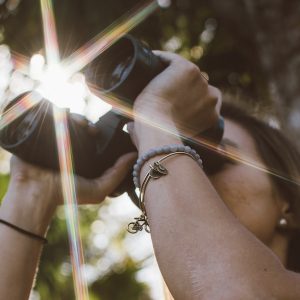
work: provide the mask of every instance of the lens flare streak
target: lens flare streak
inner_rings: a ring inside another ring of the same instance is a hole
[[[6,111],[1,115],[0,124],[0,130],[7,126],[12,122],[25,113],[34,106],[38,104],[42,99],[42,98],[39,94],[32,92],[28,94],[27,94],[23,97],[15,104]]]
[[[180,134],[176,132],[171,131],[157,122],[155,122],[147,116],[139,114],[140,115],[135,114],[133,110],[126,102],[118,98],[111,94],[105,94],[90,85],[90,88],[94,95],[95,95],[109,104],[120,113],[128,118],[133,119],[137,119],[144,123],[168,134],[181,138],[195,142],[199,145],[213,151],[217,152],[222,155],[238,163],[241,163],[248,166],[265,173],[274,176],[283,180],[290,183],[300,186],[299,180],[291,178],[280,173],[274,169],[268,168],[251,159],[245,155],[240,151],[236,151],[236,149],[231,147],[224,149],[220,147],[220,145],[212,143],[205,139],[200,137],[195,137],[191,138]]]
[[[29,74],[29,66],[30,62],[29,58],[23,55],[16,52],[12,51],[11,56],[12,61],[15,69],[24,74],[27,75]]]
[[[67,115],[65,110],[54,107],[53,111],[54,115],[55,127],[57,144],[61,177],[62,191],[65,205],[64,205],[67,223],[70,245],[71,258],[73,269],[73,277],[75,289],[76,299],[84,300],[88,299],[88,295],[87,284],[84,277],[82,268],[84,265],[84,258],[82,245],[80,237],[77,201],[75,186],[71,146],[68,126],[67,119]]]
[[[79,226],[77,200],[74,177],[72,158],[72,152],[67,121],[67,115],[64,109],[59,109],[53,106],[53,112],[59,161],[61,176],[61,180],[64,203],[69,239],[71,260],[73,271],[73,277],[76,299],[84,300],[89,299],[87,285],[83,274],[84,258],[82,244],[79,232]],[[54,66],[59,65],[59,52],[53,8],[51,0],[40,0],[41,7],[45,44],[45,48],[47,61],[47,65],[50,69]]]
[[[59,61],[59,48],[57,38],[55,21],[53,9],[52,2],[51,0],[40,0],[41,9],[44,35],[45,49],[47,59],[47,63],[50,65],[54,63],[58,63]]]
[[[233,149],[224,149],[215,146],[209,145],[209,147],[207,148],[213,149],[213,148],[222,155],[223,155],[232,160],[238,163],[240,163],[270,175],[278,178],[282,180],[290,183],[300,187],[300,183],[298,179],[289,177],[284,174],[280,173],[276,169],[268,168],[261,164],[256,161],[254,161],[248,157],[247,157],[240,151],[236,151],[236,149],[231,147],[229,147]]]
[[[90,63],[125,34],[143,21],[159,7],[157,1],[153,0],[144,2],[144,4],[130,11],[92,39],[87,43],[62,62],[60,61],[59,49],[52,0],[40,0],[42,16],[47,64],[48,67],[54,66],[60,64],[66,72],[68,78],[85,67]],[[76,299],[84,300],[89,299],[87,285],[83,274],[84,258],[82,244],[79,232],[79,227],[78,212],[72,156],[72,152],[69,135],[66,111],[63,109],[59,109],[53,106],[56,136],[61,176],[62,189],[65,205],[65,211],[69,238],[71,259],[73,271],[73,277]],[[231,149],[222,149],[217,145],[212,144],[201,138],[197,138],[192,140],[211,150],[216,151],[233,160],[266,173],[277,177],[294,184],[300,186],[298,181],[280,174],[275,170],[268,169],[251,160],[238,151]],[[150,119],[149,117],[142,115],[135,115],[131,107],[112,95],[104,95],[96,89],[91,88],[92,92],[101,99],[103,99],[124,115],[130,118],[136,118],[147,124],[170,134],[182,137]],[[6,126],[42,100],[36,93],[32,92],[22,98],[13,106],[3,114],[0,120],[0,130]],[[13,52],[12,57],[16,70],[29,75],[29,70],[30,60],[24,56]]]
[[[79,71],[91,62],[120,38],[143,21],[159,7],[157,1],[148,1],[144,4],[127,13],[118,20],[112,24],[106,29],[95,37],[85,45],[79,49],[63,62],[68,74],[73,74]]]

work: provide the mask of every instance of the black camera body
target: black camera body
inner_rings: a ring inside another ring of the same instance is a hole
[[[87,73],[88,81],[94,83],[105,93],[112,93],[131,106],[138,95],[151,80],[165,69],[166,65],[145,45],[130,35],[125,35],[95,60]],[[75,174],[88,178],[95,178],[100,176],[123,154],[137,150],[131,141],[129,134],[123,131],[124,125],[128,122],[128,118],[122,115],[116,110],[112,109],[98,120],[95,126],[99,128],[99,134],[91,135],[87,128],[78,124],[71,113],[67,113],[67,118],[72,149],[73,162]],[[37,104],[0,131],[0,145],[5,149],[30,163],[49,169],[59,170],[58,155],[55,134],[55,128],[52,104],[46,99]],[[204,167],[210,172],[218,162],[212,152],[207,150],[203,145],[189,140],[184,140],[184,143],[189,145],[198,151],[204,160]],[[218,124],[202,135],[215,143],[219,143],[223,134],[224,124],[221,118]],[[133,189],[131,175],[126,180],[118,190],[119,193]],[[19,101],[23,96],[19,96],[7,106],[6,110]]]

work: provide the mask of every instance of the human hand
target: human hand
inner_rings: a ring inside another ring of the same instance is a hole
[[[9,190],[13,189],[15,193],[20,192],[20,196],[24,197],[24,191],[34,191],[35,193],[36,200],[42,199],[43,202],[49,202],[49,206],[56,206],[63,203],[63,197],[60,173],[34,166],[14,156],[11,158],[11,173],[10,186]],[[129,153],[120,157],[115,164],[104,172],[101,177],[94,179],[88,179],[78,176],[74,176],[78,202],[80,204],[96,204],[101,202],[104,198],[115,190],[123,180],[130,170],[136,158],[136,153]]]
[[[0,208],[0,217],[20,226],[22,228],[32,229],[32,232],[43,234],[47,228],[54,214],[56,207],[64,202],[62,190],[62,186],[60,173],[52,170],[46,170],[23,161],[14,155],[11,160],[11,173],[9,186]],[[130,170],[137,155],[134,153],[128,153],[118,159],[116,163],[104,172],[101,177],[94,179],[88,179],[74,175],[75,186],[77,194],[77,200],[79,204],[91,204],[100,203],[107,195],[112,194],[123,180]],[[84,118],[77,116],[77,122],[83,126],[88,126],[87,131],[91,134],[97,134],[97,129],[89,124]]]
[[[219,117],[219,113],[221,104],[221,92],[216,88],[209,85],[207,81],[202,75],[200,70],[197,66],[176,54],[159,51],[153,52],[169,65],[166,69],[149,83],[137,98],[134,105],[134,110],[137,116],[145,116],[151,121],[156,122],[163,126],[168,126],[169,117],[173,120],[180,131],[186,134],[195,135],[215,125]]]

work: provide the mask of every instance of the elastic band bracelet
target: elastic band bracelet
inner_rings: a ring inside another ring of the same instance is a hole
[[[195,150],[194,151],[191,147],[180,144],[175,144],[171,145],[167,145],[157,148],[155,148],[151,149],[139,158],[133,168],[133,181],[135,185],[136,188],[140,188],[140,178],[139,180],[141,170],[146,161],[158,155],[172,153],[179,152],[183,152],[189,154],[193,157],[192,158],[196,160],[198,164],[202,167],[202,161],[200,157]]]
[[[48,241],[46,238],[45,238],[41,236],[36,234],[23,229],[2,219],[0,219],[0,223],[4,224],[9,227],[19,232],[32,238],[40,241],[47,245]]]
[[[140,191],[139,201],[139,205],[142,212],[141,216],[133,219],[136,220],[128,224],[127,232],[134,234],[145,229],[146,232],[150,233],[150,229],[147,216],[146,211],[144,200],[146,188],[151,179],[158,179],[163,176],[168,175],[168,170],[160,163],[165,160],[175,155],[186,155],[190,157],[198,162],[194,155],[190,153],[177,151],[169,154],[165,156],[159,160],[150,165],[150,170],[145,177],[142,183]],[[201,168],[202,166],[202,160],[201,162]]]

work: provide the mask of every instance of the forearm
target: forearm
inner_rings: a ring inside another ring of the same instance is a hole
[[[168,169],[169,174],[157,180],[153,180],[148,184],[146,192],[146,207],[149,220],[154,247],[160,268],[166,281],[174,295],[175,299],[214,299],[216,288],[220,293],[226,300],[225,294],[231,295],[237,293],[236,289],[250,295],[250,286],[262,287],[262,294],[269,283],[269,279],[277,272],[282,270],[279,262],[266,247],[244,228],[228,209],[218,195],[201,169],[191,158],[184,156],[177,156],[167,160],[162,164]],[[156,133],[151,129],[145,127],[142,136],[147,137],[139,140],[139,149],[141,154],[153,147],[176,143],[180,143],[180,139]],[[142,170],[141,179],[148,170],[147,163]]]
[[[0,266],[1,270],[0,291],[0,299],[13,299],[15,300],[28,299],[33,283],[39,260],[43,246],[43,242],[32,238],[13,229],[4,224],[0,224]],[[10,186],[9,190],[4,199],[0,208],[0,218],[23,229],[41,236],[45,235],[54,211],[54,207],[50,207],[42,198],[38,190],[30,186]]]

